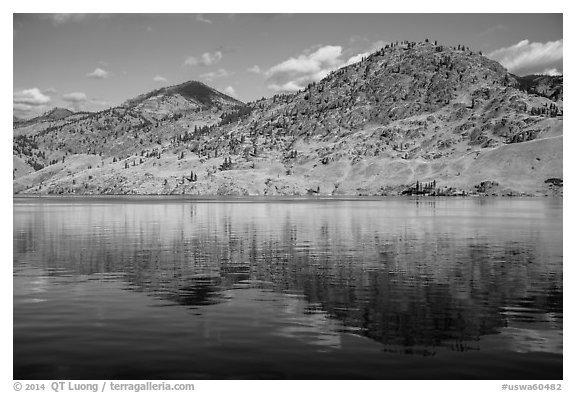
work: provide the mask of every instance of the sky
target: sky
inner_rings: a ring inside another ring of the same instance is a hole
[[[247,102],[281,92],[297,91],[313,81],[319,80],[333,70],[359,60],[365,55],[391,42],[404,40],[421,41],[427,38],[445,45],[463,44],[499,62],[517,76],[535,73],[563,74],[563,15],[559,14],[264,14],[15,14],[13,20],[13,115],[22,118],[34,117],[56,106],[70,109],[95,111],[118,105],[128,99],[151,90],[192,80],[198,80],[242,101]]]

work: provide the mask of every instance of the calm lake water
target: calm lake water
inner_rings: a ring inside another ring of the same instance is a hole
[[[14,198],[13,249],[14,379],[514,379],[562,379],[563,332],[562,199],[473,198],[262,200],[204,200],[121,198]]]

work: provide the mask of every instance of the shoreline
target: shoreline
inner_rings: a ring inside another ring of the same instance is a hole
[[[82,194],[78,195],[70,194],[13,194],[13,201],[17,199],[35,199],[76,200],[86,200],[90,199],[101,200],[150,200],[181,201],[185,200],[192,201],[299,201],[316,201],[329,200],[342,201],[396,199],[431,200],[438,199],[451,199],[455,198],[466,199],[474,199],[478,198],[485,199],[515,199],[522,198],[526,199],[541,198],[562,199],[564,195],[482,195],[478,194],[458,195],[267,195],[215,195],[167,194]]]

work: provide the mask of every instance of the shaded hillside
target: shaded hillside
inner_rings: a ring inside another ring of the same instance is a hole
[[[528,75],[523,77],[514,76],[518,82],[518,88],[528,93],[537,95],[548,98],[554,101],[563,101],[563,75],[556,76],[540,75]]]
[[[230,195],[383,195],[411,192],[441,194],[477,193],[496,194],[558,194],[561,190],[551,178],[562,179],[562,101],[524,91],[521,83],[499,64],[461,46],[453,48],[430,43],[405,42],[386,46],[359,62],[337,70],[318,82],[295,94],[281,94],[244,105],[198,82],[190,82],[144,94],[118,107],[70,122],[65,119],[30,134],[49,164],[58,156],[59,166],[26,175],[14,182],[14,192]],[[424,182],[427,190],[415,186]]]

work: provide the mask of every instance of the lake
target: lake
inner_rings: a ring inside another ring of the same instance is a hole
[[[562,199],[498,198],[204,199],[121,197],[83,198],[13,198],[13,247],[14,379],[479,379],[563,379],[563,282]]]

